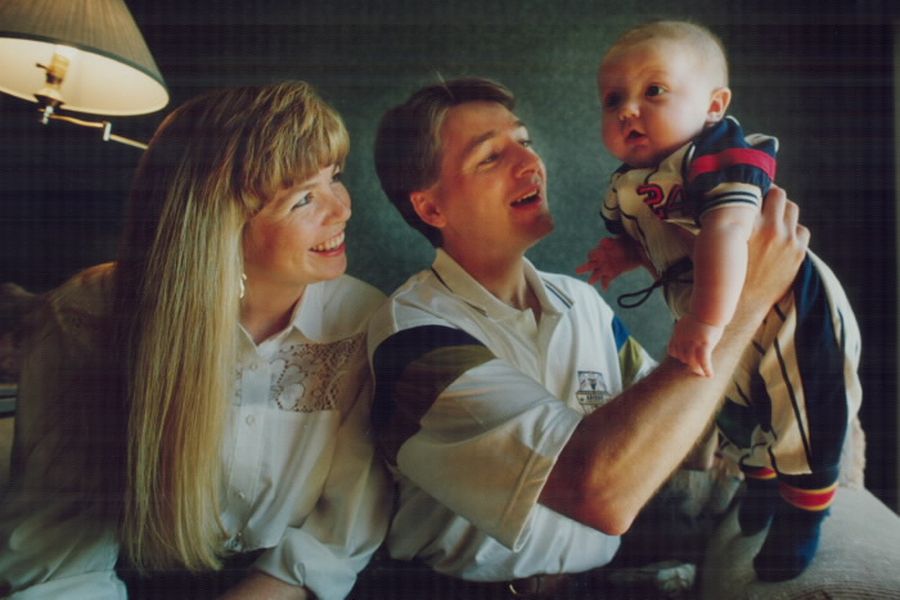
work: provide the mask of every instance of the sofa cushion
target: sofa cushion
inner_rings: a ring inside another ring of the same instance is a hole
[[[730,511],[710,539],[700,571],[700,598],[713,600],[734,599],[774,600],[851,599],[896,599],[900,597],[900,518],[866,489],[841,487],[829,514],[823,524],[820,548],[815,559],[805,572],[795,579],[777,583],[758,582],[752,566],[753,557],[763,543],[765,531],[747,537],[741,536],[735,510]]]

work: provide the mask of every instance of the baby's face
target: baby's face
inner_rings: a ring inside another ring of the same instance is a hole
[[[602,139],[609,151],[620,160],[634,167],[651,167],[701,132],[707,121],[713,88],[712,77],[704,72],[702,61],[698,60],[693,52],[682,44],[669,40],[646,40],[608,55],[601,66],[598,77],[598,83],[602,107]]]

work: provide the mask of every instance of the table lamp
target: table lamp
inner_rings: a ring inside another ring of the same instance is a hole
[[[169,94],[161,74],[129,10],[122,0],[1,0],[0,5],[0,91],[38,103],[42,123],[58,120],[103,130],[103,138],[142,148],[147,145],[111,133],[111,124],[107,121],[88,121],[57,113],[60,109],[73,112],[118,116],[145,114],[161,109],[168,103]]]

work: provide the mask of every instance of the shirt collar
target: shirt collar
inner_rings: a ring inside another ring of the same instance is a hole
[[[432,271],[440,283],[480,312],[495,319],[518,315],[521,311],[501,301],[476,280],[448,254],[442,249],[438,247],[432,267]],[[541,306],[542,315],[558,314],[569,309],[573,303],[571,299],[555,286],[549,285],[530,261],[524,257],[524,273],[527,282],[535,294]]]
[[[284,340],[296,330],[306,341],[321,342],[325,336],[323,329],[324,300],[325,296],[322,291],[321,283],[307,285],[301,297],[293,308],[289,322],[285,328],[262,341],[257,347],[258,351],[264,354],[270,349],[279,347]],[[254,346],[251,337],[241,325],[242,336],[248,344]]]

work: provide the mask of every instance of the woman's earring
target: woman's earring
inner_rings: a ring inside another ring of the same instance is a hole
[[[246,291],[246,287],[245,283],[247,279],[246,273],[242,273],[239,283],[239,299],[243,299]]]

